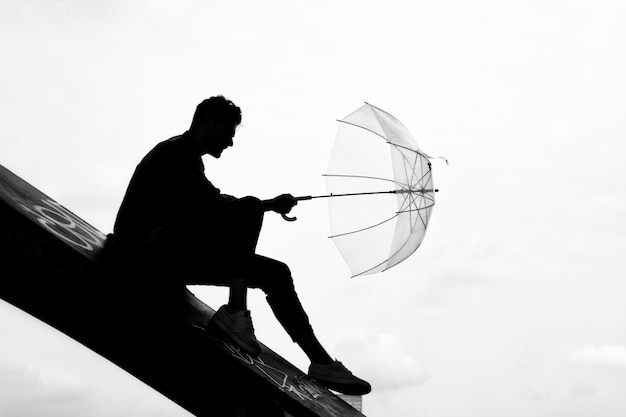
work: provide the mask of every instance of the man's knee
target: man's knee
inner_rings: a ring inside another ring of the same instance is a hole
[[[281,262],[276,262],[273,266],[271,271],[266,272],[267,279],[262,288],[261,289],[269,296],[276,293],[293,292],[295,291],[291,272],[288,266]]]

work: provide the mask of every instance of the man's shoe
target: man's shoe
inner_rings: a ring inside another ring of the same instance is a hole
[[[215,325],[225,333],[237,346],[250,355],[254,357],[258,356],[261,352],[261,347],[254,334],[254,331],[249,310],[243,310],[233,313],[228,313],[225,305],[220,307],[213,317],[210,324]]]
[[[364,395],[371,392],[371,385],[367,382],[355,376],[340,362],[336,360],[328,365],[324,365],[312,363],[309,368],[308,374],[310,378],[314,379],[328,388],[341,393],[349,395]]]

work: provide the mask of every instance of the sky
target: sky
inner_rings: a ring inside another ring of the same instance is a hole
[[[432,162],[438,200],[423,244],[411,258],[384,273],[354,279],[328,236],[328,214],[325,201],[302,202],[293,210],[299,221],[289,223],[268,214],[257,252],[289,264],[297,290],[319,337],[330,353],[374,386],[363,402],[365,415],[376,417],[402,415],[437,417],[476,416],[622,416],[626,410],[626,312],[625,295],[626,201],[626,77],[626,5],[619,1],[364,1],[180,1],[0,0],[0,163],[106,233],[111,231],[116,213],[135,165],[156,143],[186,131],[197,102],[219,93],[243,107],[243,125],[221,159],[205,159],[207,177],[225,193],[269,198],[286,191],[295,195],[324,194],[324,174],[339,120],[367,101],[393,114],[406,125],[426,154],[445,156],[451,163]],[[60,416],[185,416],[189,414],[85,348],[0,301],[0,410],[3,417]],[[274,320],[261,292],[250,291],[250,306],[258,338],[304,370],[309,362]],[[191,287],[196,295],[215,309],[227,301],[224,289]]]

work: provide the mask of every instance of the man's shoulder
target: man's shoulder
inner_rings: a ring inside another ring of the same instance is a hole
[[[153,151],[157,150],[168,149],[178,149],[186,147],[183,135],[178,135],[162,141],[157,144],[153,149]]]
[[[162,141],[161,141],[150,150],[143,159],[141,163],[147,163],[165,158],[170,160],[173,159],[177,159],[186,153],[186,149],[187,147],[183,139],[183,135],[178,135]]]

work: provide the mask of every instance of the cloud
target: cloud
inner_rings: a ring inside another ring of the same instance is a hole
[[[114,380],[105,381],[108,377],[104,374],[100,374],[94,366],[96,382],[76,376],[72,377],[57,375],[51,376],[45,375],[27,366],[0,359],[0,417],[65,417],[70,416],[93,417],[119,417],[131,415],[138,417],[189,417],[189,413],[150,389],[142,388],[143,384],[125,384],[123,380],[118,380],[119,387],[110,387],[106,385]]]
[[[93,392],[88,388],[63,382],[44,379],[36,372],[21,366],[0,362],[0,414],[4,417],[13,417],[22,416],[27,417],[45,415],[51,417],[74,415],[88,416],[93,414],[95,406]]]
[[[337,353],[345,358],[345,363],[355,374],[368,380],[377,392],[421,385],[425,384],[431,377],[428,369],[404,349],[394,335],[382,333],[378,334],[369,333],[361,329],[356,329],[347,332],[345,338],[339,341],[336,346]]]
[[[524,399],[533,402],[542,402],[549,401],[553,398],[553,394],[548,390],[544,389],[528,387],[516,396],[519,398]]]
[[[588,345],[572,352],[569,357],[570,360],[577,363],[588,364],[613,366],[626,367],[626,347],[621,346],[607,345],[597,347],[592,345]]]
[[[599,387],[591,384],[579,382],[575,382],[570,386],[569,393],[570,397],[589,397],[593,396],[598,393]]]

